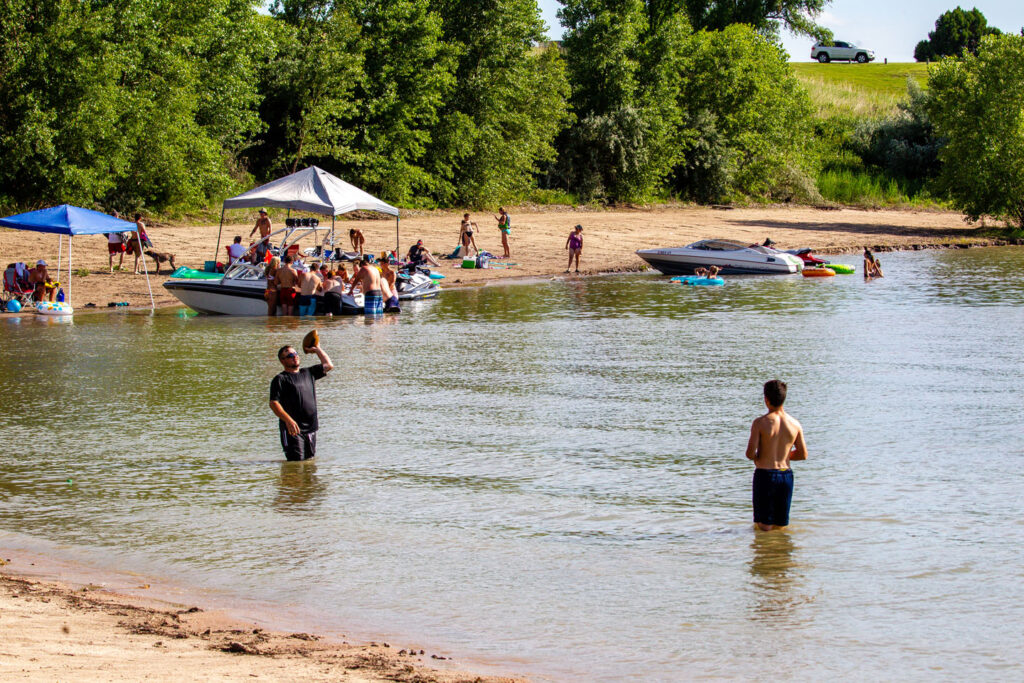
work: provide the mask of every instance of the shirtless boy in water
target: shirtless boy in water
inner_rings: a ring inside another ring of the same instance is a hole
[[[772,380],[764,384],[764,400],[769,412],[753,421],[745,457],[754,461],[756,468],[753,479],[753,519],[759,529],[768,531],[788,525],[794,481],[790,461],[808,459],[801,424],[786,413],[783,407],[787,390],[787,384],[779,380]]]

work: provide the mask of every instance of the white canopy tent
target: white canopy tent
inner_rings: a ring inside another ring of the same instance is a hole
[[[371,211],[396,216],[396,250],[400,250],[399,241],[399,210],[366,192],[315,166],[302,170],[223,201],[220,229],[214,259],[219,252],[225,210],[230,209],[266,207],[275,207],[332,216],[331,235],[334,230],[334,216],[358,210]]]

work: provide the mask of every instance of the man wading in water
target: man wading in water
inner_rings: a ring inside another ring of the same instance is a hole
[[[306,460],[315,456],[318,421],[315,387],[315,381],[321,379],[334,367],[328,356],[318,345],[303,350],[317,355],[321,363],[307,368],[300,368],[299,355],[292,346],[287,345],[278,350],[278,358],[284,369],[271,382],[269,407],[279,419],[281,443],[287,460],[292,461]]]
[[[780,380],[772,380],[764,384],[764,400],[769,412],[753,421],[745,457],[755,462],[756,468],[753,479],[753,522],[764,532],[788,525],[794,480],[792,471],[789,466],[790,461],[808,459],[801,424],[786,413],[783,407],[788,386]]]

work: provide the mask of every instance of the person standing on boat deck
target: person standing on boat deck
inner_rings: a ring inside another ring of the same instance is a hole
[[[807,459],[807,452],[801,425],[797,420],[788,415],[783,407],[787,392],[787,384],[779,380],[772,380],[764,384],[764,401],[769,412],[753,421],[745,456],[756,464],[752,485],[753,519],[759,530],[768,531],[788,525],[794,482],[790,461]]]
[[[287,345],[278,350],[278,358],[284,369],[271,381],[269,406],[278,419],[281,442],[287,461],[307,460],[316,456],[316,438],[319,425],[316,400],[315,383],[334,368],[329,356],[318,346],[304,349],[307,353],[316,353],[321,363],[307,368],[300,368],[299,353],[291,346]]]
[[[579,260],[583,246],[583,237],[582,233],[583,229],[582,225],[576,225],[574,229],[567,238],[566,248],[569,252],[569,258],[567,268],[565,272],[569,273],[575,257],[575,272],[579,273]]]
[[[264,263],[269,247],[269,237],[272,231],[272,225],[266,209],[261,208],[259,211],[259,216],[249,236],[251,238],[258,229],[260,234],[260,241],[256,246],[251,260],[255,264]]]

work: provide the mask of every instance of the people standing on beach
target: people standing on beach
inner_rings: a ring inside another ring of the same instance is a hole
[[[290,254],[286,254],[282,260],[282,264],[276,272],[276,280],[279,300],[281,307],[283,316],[289,316],[294,315],[295,302],[298,291],[298,273],[292,266],[293,259]]]
[[[383,314],[384,310],[383,294],[380,284],[381,277],[380,272],[365,259],[361,259],[358,263],[359,269],[351,280],[352,292],[358,286],[364,295],[364,313],[368,316],[373,316]]]
[[[868,248],[864,246],[864,276],[865,280],[884,277],[881,269],[880,264],[876,258]]]
[[[569,251],[569,256],[567,268],[564,272],[569,273],[573,265],[574,257],[575,259],[575,272],[579,273],[579,260],[583,246],[583,237],[582,233],[583,229],[582,225],[576,225],[573,230],[568,236],[565,248]]]
[[[753,519],[759,530],[768,531],[788,525],[794,482],[790,462],[796,460],[807,460],[807,453],[802,428],[799,422],[787,414],[783,406],[787,392],[787,384],[779,380],[772,380],[764,384],[764,402],[769,411],[753,421],[745,456],[756,464],[752,487]]]
[[[269,248],[269,237],[272,231],[272,225],[266,209],[262,208],[259,211],[259,215],[250,233],[249,238],[258,230],[260,235],[260,239],[255,248],[252,258],[252,262],[256,264],[264,262]]]
[[[139,265],[140,261],[143,257],[142,249],[144,244],[151,247],[151,242],[148,237],[142,217],[140,213],[136,213],[134,216],[136,228],[131,234],[126,252],[134,254],[134,274],[141,274],[139,270]],[[142,266],[145,267],[145,262]]]
[[[462,248],[461,255],[463,257],[468,256],[470,245],[478,255],[480,250],[475,243],[474,232],[477,226],[475,222],[470,221],[470,214],[465,212],[460,227],[460,244]]]
[[[501,234],[501,239],[503,250],[503,258],[510,258],[510,250],[508,240],[511,230],[511,219],[504,207],[499,207],[499,215],[495,216],[498,223],[498,228]]]
[[[113,259],[114,255],[119,255],[119,260],[118,269],[120,270],[123,266],[123,262],[125,251],[125,246],[120,232],[107,233],[108,245],[108,250],[109,272],[113,273]],[[117,216],[115,211],[115,218]]]
[[[303,350],[307,353],[316,353],[321,363],[307,368],[300,368],[299,353],[291,346],[287,345],[278,350],[278,358],[284,369],[271,381],[269,405],[272,411],[279,419],[279,429],[282,447],[287,460],[292,461],[306,460],[315,457],[318,422],[315,383],[333,369],[332,361],[319,345]]]
[[[350,229],[349,234],[353,250],[355,252],[362,256],[364,252],[365,237],[360,229]]]
[[[268,306],[268,316],[276,316],[278,301],[278,289],[276,276],[277,272],[281,265],[281,261],[280,257],[274,256],[267,265],[264,272],[266,280],[266,287],[264,297]]]

